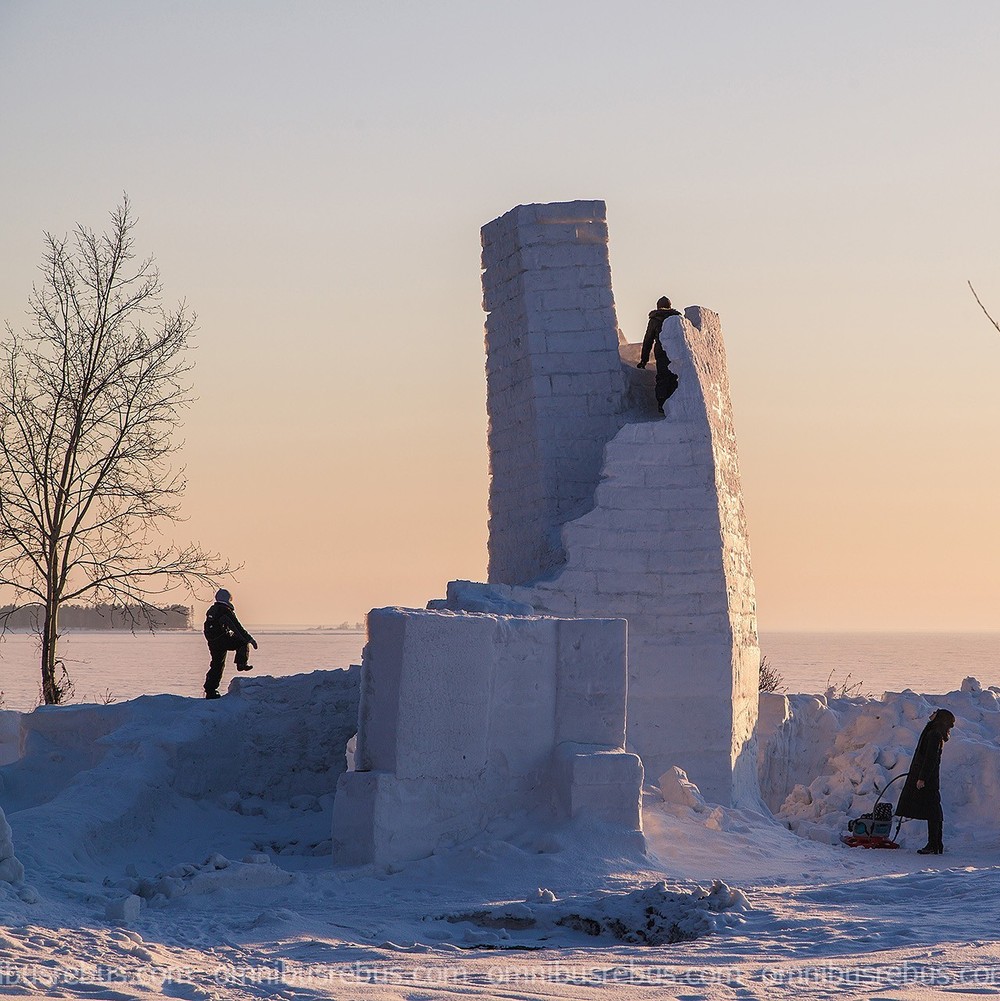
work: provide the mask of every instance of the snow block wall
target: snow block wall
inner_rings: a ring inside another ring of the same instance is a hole
[[[490,582],[510,586],[506,597],[548,615],[624,617],[628,620],[628,747],[640,755],[651,778],[679,765],[713,802],[759,806],[755,743],[759,659],[754,590],[722,331],[717,314],[697,306],[666,322],[661,337],[680,387],[667,403],[665,419],[652,419],[652,373],[635,371],[639,345],[618,345],[606,252],[603,202],[517,207],[483,228],[490,453]],[[580,228],[594,239],[592,259],[580,247]]]
[[[490,486],[489,581],[514,584],[536,578],[563,562],[559,526],[589,508],[599,476],[603,444],[618,429],[626,384],[618,358],[618,328],[611,288],[604,201],[575,202],[519,206],[482,228],[483,301],[486,312],[487,385],[489,420]]]
[[[462,841],[483,830],[495,818],[546,806],[564,818],[587,814],[630,831],[639,831],[642,767],[638,757],[625,751],[626,622],[619,620],[574,620],[388,608],[372,610],[368,617],[368,640],[363,663],[355,771],[345,772],[338,781],[333,818],[333,856],[340,863],[388,862],[425,857],[437,848]]]

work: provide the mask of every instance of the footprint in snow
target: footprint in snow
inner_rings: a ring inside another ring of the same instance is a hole
[[[174,998],[186,999],[186,1001],[208,1001],[212,998],[211,994],[193,984],[180,982],[168,981],[161,984],[161,991],[164,996]]]

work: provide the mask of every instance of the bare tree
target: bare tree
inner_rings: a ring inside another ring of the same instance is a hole
[[[190,363],[184,356],[196,317],[182,303],[172,312],[161,307],[161,278],[151,257],[136,263],[133,238],[134,222],[127,196],[113,214],[109,232],[98,234],[82,226],[62,240],[46,233],[42,276],[28,300],[31,325],[18,336],[8,323],[0,361],[0,587],[14,593],[14,607],[38,603],[43,702],[63,702],[72,688],[57,654],[59,608],[74,598],[111,604],[152,625],[153,599],[177,588],[216,582],[232,568],[195,544],[178,545],[162,537],[164,528],[179,520],[179,500],[186,486],[183,472],[170,466],[181,411],[190,403]]]
[[[987,310],[970,281],[967,282],[977,303],[988,319],[996,329],[1000,332],[1000,325]]]
[[[761,655],[759,667],[759,691],[781,693],[786,690],[784,679],[780,672],[770,664],[766,655]]]

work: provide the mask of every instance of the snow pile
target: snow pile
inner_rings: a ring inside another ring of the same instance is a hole
[[[746,834],[759,820],[760,814],[756,811],[750,811],[737,807],[726,807],[708,802],[697,785],[690,781],[685,771],[676,765],[659,777],[659,790],[665,812],[679,819],[692,821],[709,830],[729,833]]]
[[[183,792],[193,797],[220,796],[229,808],[243,812],[243,803],[254,813],[257,801],[299,804],[296,808],[315,809],[315,798],[334,794],[338,774],[344,770],[346,742],[356,731],[361,668],[353,667],[348,670],[319,671],[285,677],[235,677],[228,691],[234,697],[232,713],[216,727],[209,726],[199,740],[185,748],[179,762]],[[301,797],[312,798],[312,806],[306,806]]]
[[[214,893],[222,889],[258,889],[286,885],[295,880],[292,874],[272,864],[267,853],[251,853],[240,862],[233,862],[218,853],[214,853],[201,864],[185,863],[152,877],[129,876],[114,885],[153,906],[161,905],[170,900],[190,895]]]
[[[430,610],[443,610],[477,612],[511,616],[528,616],[536,614],[532,605],[512,599],[512,586],[495,583],[489,584],[462,580],[448,581],[445,599],[435,599],[428,602],[426,607]]]
[[[800,835],[834,845],[850,819],[871,811],[880,791],[892,780],[906,771],[920,733],[935,708],[948,708],[958,720],[942,756],[941,774],[946,844],[993,843],[999,838],[996,803],[1000,797],[1000,688],[984,688],[974,679],[967,679],[960,690],[944,695],[919,695],[911,691],[885,694],[881,699],[825,696],[766,696],[772,704],[784,699],[784,714],[772,706],[761,716],[771,721],[771,731],[762,733],[761,783],[763,796],[778,820]],[[926,832],[922,821],[904,824],[901,843],[923,841]],[[896,803],[902,783],[897,781],[888,791],[887,800]]]
[[[676,765],[659,777],[659,789],[664,802],[668,804],[687,807],[699,812],[707,808],[707,804],[697,785],[691,782],[685,771]]]
[[[601,938],[631,945],[658,946],[686,941],[741,923],[743,914],[752,908],[742,892],[716,879],[708,889],[698,886],[693,889],[669,888],[664,881],[628,892],[601,892],[558,899],[552,891],[540,888],[534,896],[521,903],[514,903],[477,911],[449,915],[442,919],[454,924],[468,923],[463,944],[471,948],[488,946],[523,948],[578,944],[580,935],[587,939]]]
[[[24,877],[24,868],[14,855],[12,832],[1,807],[0,809],[0,888],[4,884],[20,884]]]
[[[22,757],[0,769],[4,808],[18,834],[19,853],[29,871],[65,873],[70,867],[92,863],[117,868],[145,850],[168,866],[177,861],[176,850],[197,858],[221,851],[240,857],[250,851],[307,855],[328,853],[333,794],[338,774],[345,769],[345,745],[356,728],[360,669],[324,671],[282,678],[236,678],[224,699],[212,701],[165,695],[143,697],[123,704],[41,708],[21,718]]]

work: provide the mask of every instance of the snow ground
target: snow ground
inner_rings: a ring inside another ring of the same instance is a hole
[[[846,803],[871,803],[863,793],[920,728],[926,706],[946,703],[909,693],[880,700],[792,699],[771,716],[767,754],[786,756],[785,765],[763,763],[771,798],[800,785],[772,817],[705,804],[695,792],[665,802],[652,784],[643,803],[646,847],[601,828],[557,827],[523,816],[421,861],[392,868],[334,868],[329,861],[331,794],[356,713],[356,687],[347,671],[236,680],[228,698],[213,703],[170,696],[147,697],[119,705],[40,710],[24,718],[22,757],[0,769],[0,803],[13,830],[13,850],[26,869],[24,884],[0,884],[0,996],[89,998],[362,998],[425,1001],[448,998],[918,998],[994,994],[1000,979],[1000,838],[994,805],[961,780],[945,798],[947,855],[917,857],[924,825],[909,821],[899,851],[864,851],[829,842]],[[996,776],[1000,716],[994,696],[969,688],[945,697],[959,719],[942,771],[978,767],[989,791]]]

